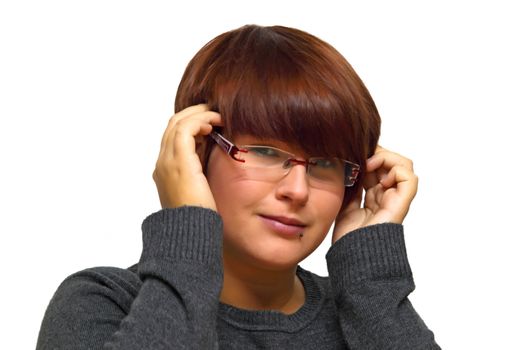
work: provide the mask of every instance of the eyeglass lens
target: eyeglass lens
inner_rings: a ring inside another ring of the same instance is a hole
[[[241,164],[247,170],[254,169],[250,172],[250,176],[255,179],[268,180],[275,180],[286,175],[294,164],[301,161],[294,162],[294,155],[276,148],[264,146],[240,146],[239,148],[246,150],[247,152],[238,154],[238,158],[243,159],[245,162]],[[308,159],[307,170],[312,182],[331,186],[352,185],[347,183],[352,180],[345,178],[353,174],[353,168],[351,164],[337,158],[329,158],[315,157]]]

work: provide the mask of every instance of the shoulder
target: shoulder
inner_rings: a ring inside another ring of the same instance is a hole
[[[124,268],[108,266],[102,266],[87,268],[72,274],[65,279],[64,283],[78,282],[102,284],[109,288],[116,287],[124,287],[129,289],[140,288],[141,282],[137,273],[136,264],[128,268]]]
[[[69,276],[61,283],[50,302],[50,308],[53,304],[72,307],[76,305],[79,307],[86,306],[90,304],[113,304],[125,310],[128,309],[136,296],[142,284],[134,266],[126,269],[122,268],[105,266],[88,268],[74,273]]]
[[[42,321],[37,348],[51,348],[51,344],[74,344],[81,339],[92,341],[105,339],[117,328],[121,321],[128,313],[142,283],[133,268],[124,269],[115,267],[93,267],[75,273],[65,278],[56,291],[50,301]]]

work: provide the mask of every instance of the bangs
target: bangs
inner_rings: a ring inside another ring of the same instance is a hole
[[[226,137],[234,137],[243,133],[263,139],[274,139],[297,146],[311,156],[333,156],[356,159],[348,142],[348,137],[352,132],[351,118],[348,114],[342,97],[322,81],[322,76],[318,72],[301,68],[280,51],[271,57],[266,50],[259,55],[257,64],[239,64],[247,70],[232,72],[228,76],[230,81],[225,84],[227,77],[218,77],[222,88],[214,90],[219,93],[208,100],[210,107],[220,113],[225,125],[223,132]]]

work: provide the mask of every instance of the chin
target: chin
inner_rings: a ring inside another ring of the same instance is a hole
[[[323,238],[313,234],[317,228],[310,227],[306,228],[305,237],[289,235],[284,235],[270,229],[260,223],[259,218],[255,221],[247,221],[242,223],[238,222],[233,225],[225,224],[224,237],[224,253],[229,256],[229,261],[238,264],[245,264],[254,268],[272,271],[277,271],[288,270],[295,267],[303,260],[315,250]],[[238,227],[244,227],[244,234],[240,235]],[[319,239],[313,239],[315,235]]]
[[[289,270],[293,268],[296,268],[299,263],[302,260],[257,260],[256,265],[261,269],[269,271],[280,271]]]
[[[250,257],[254,264],[263,269],[273,271],[288,270],[295,267],[311,253],[311,252],[304,251],[304,248],[299,250],[298,247],[292,247],[284,245],[268,251],[269,246],[265,249],[261,249],[256,252],[253,252]]]

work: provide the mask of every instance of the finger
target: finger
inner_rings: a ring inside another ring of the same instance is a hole
[[[373,172],[366,172],[363,178],[363,186],[365,190],[367,190],[375,186],[379,183],[380,179],[376,173],[372,171]]]
[[[387,150],[383,148],[378,151],[371,157],[367,161],[366,165],[367,171],[375,171],[376,169],[383,168],[390,170],[393,166],[397,165],[401,165],[413,171],[413,162],[409,159],[401,155]]]
[[[172,132],[173,129],[180,120],[187,117],[198,113],[202,113],[210,110],[206,104],[200,104],[198,105],[190,106],[179,112],[171,116],[169,120],[161,141],[161,147],[166,144],[168,135]]]
[[[388,176],[389,170],[385,169],[387,168],[379,168],[371,171],[367,171],[364,176],[363,181],[363,185],[365,190],[366,190],[375,186],[383,180]]]
[[[170,120],[171,123],[172,121],[171,119],[174,119],[175,123],[178,119],[181,119],[193,114],[209,111],[209,108],[207,104],[200,104],[196,105],[190,106],[182,110],[177,113],[175,113]]]
[[[168,126],[168,128],[172,128],[176,126],[181,120],[208,112],[214,113],[218,112],[210,111],[208,106],[205,104],[198,104],[200,105],[191,106],[177,113],[171,117]]]
[[[166,141],[165,151],[171,153],[178,148],[195,151],[196,140],[194,139],[199,135],[207,135],[212,131],[213,125],[218,125],[221,121],[219,113],[208,111],[188,116],[178,121],[177,125],[168,135]]]
[[[418,178],[412,171],[402,166],[394,166],[390,171],[385,179],[381,181],[381,185],[386,189],[391,188],[395,186],[400,194],[409,196],[413,196],[417,192]]]
[[[411,160],[398,153],[389,150],[378,145],[374,154],[368,159],[373,164],[382,160],[387,163],[391,163],[393,162],[402,164],[408,167],[414,166]]]
[[[212,126],[221,125],[221,118],[220,113],[209,111],[199,113],[190,115],[184,118],[179,119],[177,123],[173,129],[172,133],[168,135],[168,140],[174,133],[178,133],[179,131],[194,130],[191,132],[191,136],[201,135],[201,133],[197,132],[196,125],[200,125],[202,124],[210,126],[210,131],[209,131],[202,135],[205,135],[212,131],[211,130]]]
[[[190,118],[194,118],[203,115],[210,119],[209,122],[217,125],[217,116],[219,116],[219,120],[218,122],[220,125],[220,115],[216,112],[206,110],[201,104],[197,106],[193,106],[171,117],[167,127],[164,133],[162,141],[161,146],[164,146],[169,143],[168,140],[173,133],[179,123],[183,120]]]
[[[162,178],[170,177],[173,174],[184,183],[191,183],[195,175],[202,175],[202,166],[195,149],[195,139],[194,135],[209,133],[212,129],[212,125],[201,118],[190,118],[188,122],[184,123],[173,130],[167,139],[167,145],[161,151],[156,164],[154,174],[154,179],[156,183],[163,183]]]

